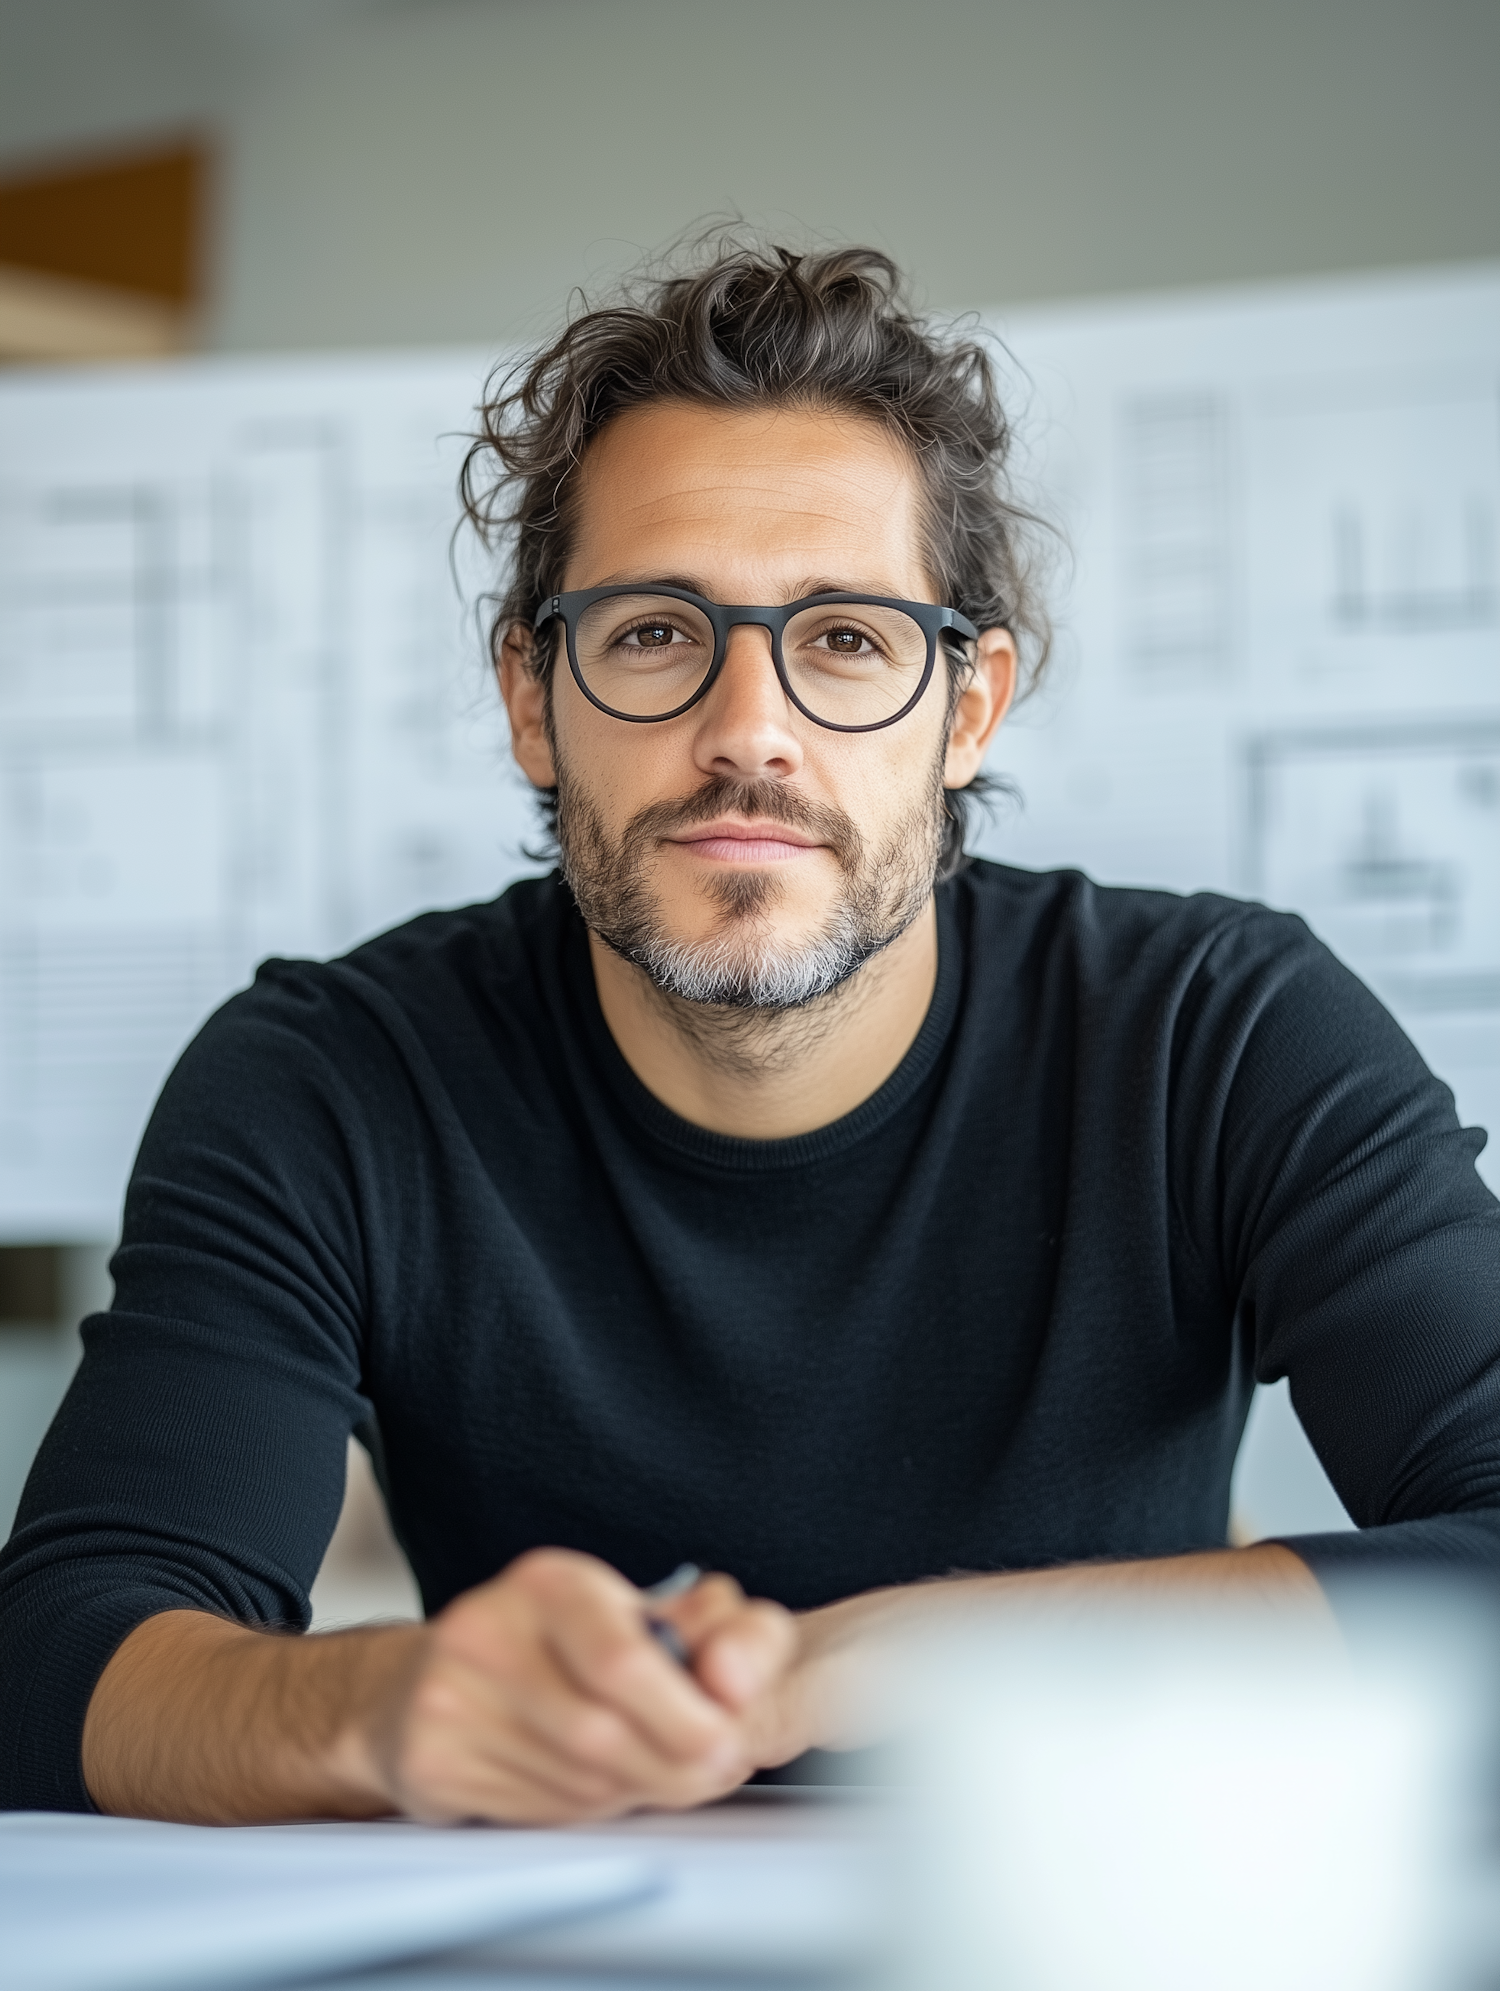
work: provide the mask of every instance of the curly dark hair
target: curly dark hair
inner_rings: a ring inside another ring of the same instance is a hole
[[[530,623],[542,600],[561,589],[573,535],[579,467],[591,442],[617,414],[649,402],[681,400],[728,408],[798,406],[854,412],[883,424],[912,453],[924,483],[924,553],[940,599],[981,627],[1005,626],[1014,636],[1022,659],[1022,690],[1033,687],[1047,660],[1051,632],[1041,594],[1043,521],[1017,501],[1009,466],[1014,434],[1001,400],[992,354],[978,337],[939,330],[912,310],[899,268],[877,249],[852,246],[799,254],[732,234],[701,239],[680,258],[625,281],[614,301],[578,312],[551,344],[491,376],[459,484],[465,517],[491,552],[509,551],[506,585],[490,597],[489,644],[495,658],[510,626]],[[950,827],[938,876],[947,876],[961,864],[970,803],[989,785],[982,776],[965,791],[946,791]],[[549,687],[558,652],[554,624],[534,653],[533,668]],[[949,650],[950,708],[973,665],[966,648]],[[551,821],[556,795],[542,797]]]

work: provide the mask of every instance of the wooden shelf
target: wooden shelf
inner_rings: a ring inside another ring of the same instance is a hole
[[[189,343],[190,317],[183,309],[164,300],[0,263],[0,361],[92,361],[157,357],[183,350]]]

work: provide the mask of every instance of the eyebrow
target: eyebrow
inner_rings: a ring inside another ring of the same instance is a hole
[[[809,596],[840,593],[903,598],[888,586],[865,580],[853,580],[814,576],[803,580],[784,595],[783,602],[797,601]],[[592,584],[604,587],[617,586],[638,588],[645,592],[659,588],[673,588],[699,595],[708,600],[716,600],[700,576],[681,575],[619,573]],[[722,604],[730,606],[759,604]],[[783,604],[773,603],[764,606],[779,606]]]

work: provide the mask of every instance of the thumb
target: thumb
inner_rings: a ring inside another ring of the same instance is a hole
[[[694,1654],[694,1673],[707,1692],[736,1714],[780,1685],[796,1661],[799,1642],[796,1620],[781,1606],[764,1601],[746,1603],[729,1622],[713,1631]]]

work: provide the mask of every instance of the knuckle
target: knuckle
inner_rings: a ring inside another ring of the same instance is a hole
[[[405,1730],[408,1737],[446,1728],[462,1718],[460,1697],[446,1673],[440,1670],[429,1670],[420,1675],[410,1690],[407,1704]]]
[[[799,1636],[795,1617],[782,1606],[768,1600],[756,1600],[746,1606],[747,1621],[754,1630],[777,1648],[791,1649],[797,1644]]]
[[[542,1594],[548,1594],[566,1574],[572,1559],[566,1551],[549,1548],[537,1548],[525,1552],[509,1565],[503,1579],[518,1587]]]
[[[586,1707],[569,1715],[563,1726],[563,1741],[568,1754],[587,1765],[609,1765],[617,1759],[627,1739],[623,1723],[606,1708]]]
[[[583,1595],[600,1594],[606,1589],[628,1590],[624,1580],[598,1559],[578,1551],[545,1546],[526,1551],[506,1568],[500,1582],[525,1594],[542,1608],[555,1607]]]
[[[740,1584],[732,1577],[723,1573],[715,1572],[704,1577],[696,1587],[698,1592],[706,1601],[710,1601],[720,1607],[741,1605],[744,1600],[744,1593]]]
[[[641,1680],[643,1667],[650,1666],[652,1651],[643,1638],[614,1637],[604,1643],[596,1654],[590,1670],[597,1687],[610,1698],[628,1697]]]

